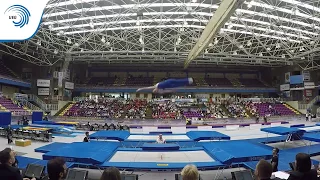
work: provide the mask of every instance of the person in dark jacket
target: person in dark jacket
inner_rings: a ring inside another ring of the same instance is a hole
[[[299,153],[296,155],[295,166],[295,170],[292,172],[291,172],[289,177],[288,180],[317,180],[317,171],[313,169],[311,169],[311,165],[312,165],[310,156],[307,154],[303,153]]]
[[[273,155],[271,162],[272,167],[273,171],[273,172],[277,172],[278,170],[278,166],[279,156],[278,158],[279,149],[278,148],[274,148],[272,153]]]
[[[10,124],[9,126],[8,124],[8,127],[6,129],[7,136],[8,144],[10,144],[14,141],[12,140],[13,136],[12,138],[13,134],[12,136],[13,132],[11,131],[13,131]]]
[[[0,152],[0,179],[7,180],[30,180],[27,178],[22,178],[22,176],[19,169],[11,165],[15,164],[15,160],[16,160],[14,152],[9,148],[7,148]],[[31,180],[35,180],[34,178]]]
[[[85,137],[83,141],[84,142],[89,142],[89,132],[85,132]]]

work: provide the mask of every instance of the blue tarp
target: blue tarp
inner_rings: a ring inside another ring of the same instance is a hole
[[[306,131],[302,130],[298,129],[299,128],[295,128],[279,127],[281,126],[277,127],[263,128],[260,130],[262,131],[275,134],[282,135],[294,134],[295,133],[302,134]]]
[[[120,143],[114,142],[88,142],[86,143],[81,142],[77,143],[71,143],[62,147],[62,148],[49,152],[43,155],[43,160],[48,160],[52,159],[56,157],[63,157],[66,161],[71,162],[85,163],[92,164],[100,164],[104,162],[110,158],[114,153],[118,147]]]
[[[123,141],[127,139],[130,135],[130,132],[128,131],[112,131],[102,130],[104,131],[99,131],[90,135],[90,139],[95,139],[114,140]]]
[[[35,152],[45,153],[55,150],[57,150],[64,147],[66,145],[68,145],[68,143],[62,143],[54,142],[56,143],[51,143],[51,144],[40,147],[35,149]]]
[[[230,140],[230,136],[228,136],[219,132],[213,131],[189,131],[188,133],[187,131],[187,136],[191,139],[195,141],[206,140]]]
[[[218,160],[223,163],[227,164],[245,162],[249,161],[253,161],[263,159],[271,159],[272,157],[272,148],[265,145],[253,143],[254,142],[242,141],[218,141],[220,142],[215,142],[205,143],[203,146],[207,153],[213,157],[213,158]]]

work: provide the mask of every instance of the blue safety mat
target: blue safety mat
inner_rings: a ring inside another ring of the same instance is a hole
[[[258,160],[263,159],[271,159],[272,155],[272,148],[268,146],[251,142],[245,141],[218,141],[220,142],[215,142],[205,143],[203,146],[206,151],[209,155],[215,159],[216,159],[223,163],[227,164],[243,162]]]
[[[21,156],[18,156],[16,157],[19,163],[18,166],[20,169],[24,169],[26,168],[28,164],[35,164],[40,165],[47,166],[47,162],[48,162],[47,160],[43,160],[32,158],[25,157]],[[66,164],[67,168],[72,168],[74,165],[74,163],[68,162]]]
[[[149,171],[149,170],[154,169],[175,169],[180,170],[182,169],[187,165],[191,163],[176,163],[156,162],[106,162],[101,165],[102,168],[109,167],[116,167],[122,169],[145,169]],[[192,162],[192,164],[196,165],[198,169],[219,169],[217,168],[222,167],[226,166],[217,161],[213,162]]]
[[[303,139],[316,142],[320,142],[320,133],[305,133],[302,138]]]
[[[68,134],[55,134],[55,133],[51,135],[54,137],[68,137],[73,138],[77,136],[78,135]]]
[[[78,143],[71,143],[62,147],[62,148],[51,151],[43,155],[43,160],[48,160],[52,159],[56,157],[62,157],[67,160],[65,161],[71,162],[75,162],[91,164],[100,164],[107,160],[113,155],[117,148],[118,148],[119,144],[118,142],[89,142],[85,143],[81,142],[76,142]]]
[[[150,143],[144,143],[142,146],[142,150],[147,151],[177,151],[181,148],[180,147],[178,144],[170,143],[164,144]]]
[[[90,135],[90,139],[95,139],[114,140],[123,141],[127,139],[130,135],[130,132],[128,131],[110,131],[102,130],[104,131],[99,131]]]
[[[213,131],[189,131],[188,133],[187,131],[187,136],[191,139],[195,141],[206,140],[230,140],[230,136],[228,136],[219,132]]]
[[[306,131],[302,130],[301,130],[297,128],[293,128],[281,127],[280,126],[278,127],[262,128],[261,131],[262,131],[275,134],[281,135],[285,135],[297,133],[302,134]]]
[[[35,152],[45,153],[55,150],[57,150],[69,144],[70,143],[62,143],[54,142],[56,143],[52,143],[41,147],[35,149]]]
[[[174,140],[170,141],[166,140],[167,143],[172,143],[176,144],[180,146],[180,148],[197,147],[202,147],[202,142],[195,142],[191,140],[185,141],[172,141]],[[129,140],[131,141],[126,140],[126,141],[121,142],[121,146],[130,148],[133,147],[141,148],[143,145],[143,144],[147,142],[153,143],[156,141],[136,141],[138,140],[133,141]]]
[[[302,128],[300,127],[305,127],[305,124],[294,124],[296,125],[291,125],[290,128],[297,127]]]

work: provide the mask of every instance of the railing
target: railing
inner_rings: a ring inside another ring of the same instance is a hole
[[[57,110],[58,110],[58,104],[47,104],[44,102],[39,98],[35,95],[31,94],[28,94],[28,100],[31,101],[32,101],[38,104],[42,110],[48,111]]]
[[[309,102],[307,108],[305,109],[311,109],[314,104],[319,101],[320,101],[320,96],[316,96],[314,99]]]
[[[41,108],[38,107],[34,105],[27,101],[20,101],[21,104],[26,107],[30,109],[30,110],[37,111],[42,111]]]

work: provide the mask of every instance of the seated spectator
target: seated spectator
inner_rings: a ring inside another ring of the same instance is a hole
[[[15,153],[9,148],[7,148],[0,152],[0,179],[7,180],[30,180],[27,178],[22,178],[22,176],[19,169],[11,165],[15,164]],[[35,180],[35,178],[31,179],[34,180]]]
[[[199,173],[197,167],[193,165],[186,165],[181,172],[182,180],[199,180]]]
[[[48,161],[47,166],[48,176],[50,180],[62,180],[66,178],[67,172],[67,168],[65,162],[66,161],[62,158],[55,158]]]
[[[113,167],[110,167],[105,170],[104,171],[100,179],[101,180],[121,180],[120,172],[117,168]]]
[[[296,155],[295,166],[295,170],[292,172],[291,172],[289,177],[288,180],[317,180],[317,171],[313,169],[311,169],[311,165],[312,165],[310,156],[307,154],[303,153],[299,153]]]
[[[89,132],[85,132],[85,137],[83,141],[84,142],[89,142]]]
[[[157,143],[160,144],[164,144],[165,143],[165,139],[162,137],[162,133],[161,135],[160,133],[157,139]]]
[[[259,161],[257,165],[254,173],[257,180],[270,180],[270,179],[272,175],[272,165],[267,161],[262,159],[262,160]]]
[[[278,170],[278,158],[279,160],[278,156],[279,150],[278,148],[274,148],[272,152],[273,156],[271,161],[273,172],[277,172]]]

